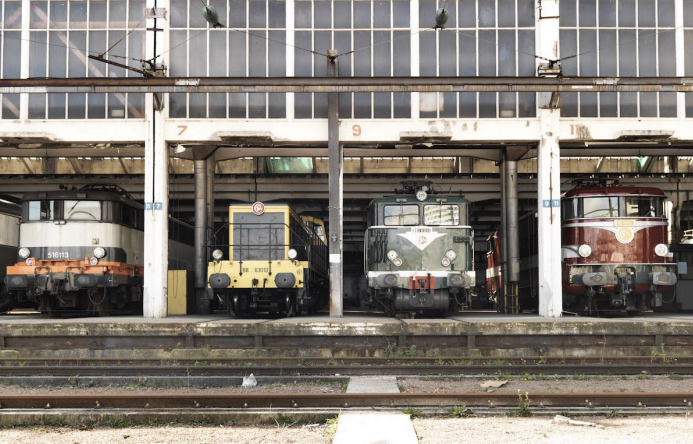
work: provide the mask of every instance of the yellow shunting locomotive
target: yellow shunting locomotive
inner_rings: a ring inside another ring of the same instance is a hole
[[[324,306],[328,298],[328,255],[323,221],[315,218],[299,216],[288,204],[265,204],[258,202],[252,204],[232,204],[229,208],[228,242],[211,241],[210,245],[214,250],[212,255],[214,259],[208,266],[208,290],[220,302],[227,306],[232,314],[238,317],[247,317],[262,313],[291,316],[305,311],[312,313]],[[226,226],[219,230],[218,234],[226,234]]]

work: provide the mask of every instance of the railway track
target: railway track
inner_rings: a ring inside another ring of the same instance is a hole
[[[405,408],[409,407],[440,408],[459,406],[491,408],[517,407],[523,397],[531,408],[633,408],[674,407],[690,411],[693,393],[588,393],[468,393],[396,393],[392,394],[372,393],[324,393],[318,394],[288,393],[194,394],[152,393],[142,394],[40,394],[0,395],[1,413],[13,409],[154,409],[292,409],[319,408],[352,409],[382,407],[387,408]]]
[[[201,360],[178,359],[174,362],[157,359],[64,359],[51,359],[45,358],[0,360],[0,377],[45,376],[146,376],[186,377],[197,376],[244,376],[252,372],[266,376],[315,376],[340,374],[353,376],[372,375],[476,375],[501,373],[511,375],[535,374],[554,375],[574,374],[597,375],[626,375],[639,374],[664,375],[668,374],[693,375],[693,358],[636,357],[572,358],[549,359],[540,357],[514,358],[407,357],[401,358],[236,358],[216,358]]]

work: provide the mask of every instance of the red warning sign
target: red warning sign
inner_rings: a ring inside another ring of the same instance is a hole
[[[252,210],[255,215],[262,215],[265,211],[265,205],[261,202],[255,202],[252,206]]]

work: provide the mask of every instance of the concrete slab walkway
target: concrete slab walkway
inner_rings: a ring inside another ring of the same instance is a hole
[[[356,412],[341,412],[337,430],[332,444],[418,444],[418,439],[409,415],[402,413],[396,413],[372,411],[360,411]],[[375,376],[373,377],[351,377],[346,393],[400,393],[395,376]]]

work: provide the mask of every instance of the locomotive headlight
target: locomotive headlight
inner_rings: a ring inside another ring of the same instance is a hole
[[[586,244],[584,244],[579,247],[578,252],[581,257],[585,258],[591,255],[592,251],[590,246]]]
[[[441,260],[441,265],[444,267],[449,267],[451,262],[449,258],[445,257]]]
[[[218,261],[223,257],[223,252],[219,249],[217,249],[213,251],[212,255],[215,260]]]
[[[27,258],[25,262],[27,266],[33,266],[34,261],[33,258]]]
[[[22,248],[20,248],[18,252],[19,257],[23,259],[27,259],[30,255],[30,251],[28,248],[24,247]]]
[[[93,252],[95,257],[99,259],[105,257],[106,253],[105,249],[101,247],[96,247]]]
[[[390,261],[394,261],[398,256],[397,252],[393,250],[390,250],[387,254],[387,256]]]
[[[397,258],[393,260],[393,264],[397,267],[400,267],[402,264],[403,263],[401,258]]]
[[[293,260],[297,257],[297,251],[294,249],[290,249],[287,254],[290,259]]]
[[[97,257],[91,257],[89,260],[90,265],[94,266],[97,265],[99,261]]]
[[[456,259],[457,255],[455,251],[453,250],[448,250],[445,255],[448,260],[449,258],[449,261],[452,261]]]
[[[427,195],[426,191],[422,190],[420,190],[416,192],[416,199],[420,201],[422,201],[426,200],[427,196]]]
[[[669,253],[669,249],[667,245],[665,244],[658,244],[655,248],[655,253],[657,256],[664,257],[668,255]]]

